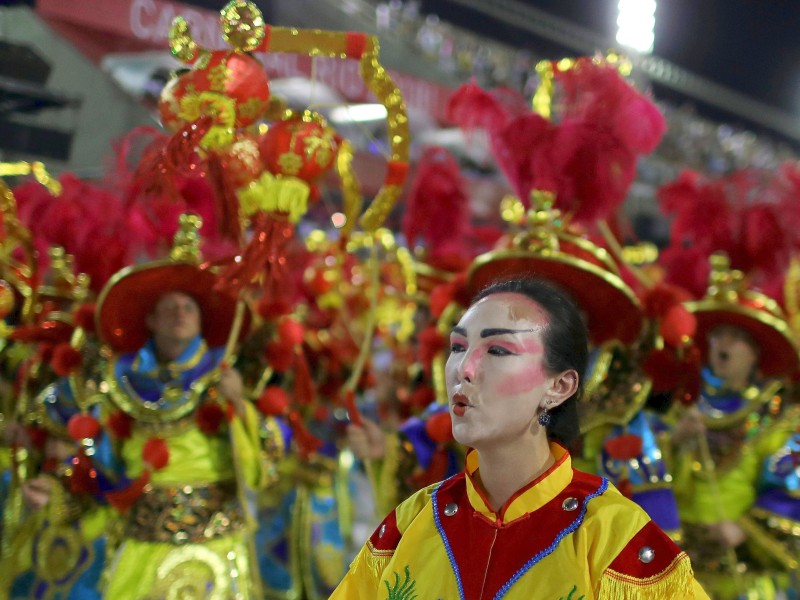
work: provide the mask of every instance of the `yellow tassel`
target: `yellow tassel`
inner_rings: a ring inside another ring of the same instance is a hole
[[[598,600],[646,600],[654,598],[690,599],[695,597],[692,584],[693,574],[689,557],[684,553],[680,553],[664,571],[651,577],[641,579],[608,569],[604,572],[600,582]]]
[[[239,189],[237,193],[243,213],[249,216],[259,211],[285,213],[292,223],[298,223],[307,210],[310,191],[309,185],[304,181],[294,177],[286,176],[274,176],[268,172],[262,174],[260,178],[252,182],[246,187]]]

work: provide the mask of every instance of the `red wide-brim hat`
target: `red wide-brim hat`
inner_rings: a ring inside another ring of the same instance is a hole
[[[468,291],[472,297],[493,282],[518,277],[541,277],[558,285],[569,293],[586,316],[589,338],[597,345],[610,340],[618,340],[626,344],[635,342],[643,329],[643,315],[640,303],[632,290],[618,275],[594,263],[562,252],[538,253],[522,250],[496,250],[477,257],[473,263],[468,274]]]
[[[793,340],[788,323],[783,319],[770,313],[766,310],[739,303],[721,302],[712,298],[699,301],[686,303],[687,308],[695,315],[697,322],[696,343],[703,356],[707,356],[708,346],[708,335],[714,328],[725,325],[738,327],[748,332],[753,338],[760,350],[759,366],[762,374],[769,377],[790,376],[800,367],[800,358],[797,347]]]
[[[133,352],[142,347],[151,335],[146,325],[146,317],[154,308],[160,297],[169,292],[180,292],[191,296],[198,304],[202,313],[202,334],[207,344],[212,347],[226,345],[235,318],[237,298],[214,290],[218,278],[210,271],[198,268],[194,264],[165,261],[128,267],[120,271],[111,278],[99,295],[95,315],[97,332],[101,340],[117,352]]]

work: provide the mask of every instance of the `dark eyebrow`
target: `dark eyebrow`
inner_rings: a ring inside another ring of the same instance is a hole
[[[467,336],[467,333],[465,329],[459,326],[455,326],[452,330],[451,334],[456,334],[465,337]]]
[[[489,328],[481,331],[480,336],[481,338],[485,338],[500,335],[535,332],[535,329],[522,329],[514,330],[516,329],[493,328]]]

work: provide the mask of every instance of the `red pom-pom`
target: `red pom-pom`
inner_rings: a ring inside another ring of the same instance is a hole
[[[67,431],[69,436],[74,440],[78,442],[85,438],[93,439],[100,433],[101,427],[98,421],[92,416],[85,414],[76,414],[71,417],[67,424]]]
[[[74,321],[77,326],[90,333],[95,331],[95,317],[96,305],[93,303],[84,303],[74,312]]]
[[[106,424],[112,435],[114,437],[121,440],[131,438],[133,419],[126,413],[122,411],[115,411],[110,414],[107,419]]]
[[[271,342],[267,344],[265,351],[265,357],[270,367],[276,372],[283,373],[289,370],[294,363],[294,354],[291,348],[285,346],[279,342]]]
[[[627,434],[614,437],[606,441],[604,445],[606,452],[613,458],[617,460],[627,461],[637,457],[641,454],[643,446],[643,442],[640,436],[632,434]]]
[[[665,343],[674,347],[679,347],[688,343],[693,337],[696,331],[697,325],[697,320],[695,316],[687,310],[685,306],[679,304],[670,308],[662,319],[660,325],[660,333],[664,339]]]
[[[200,406],[196,413],[196,421],[200,430],[206,435],[212,435],[217,433],[225,416],[225,411],[218,403],[208,403]]]
[[[425,424],[425,429],[430,439],[439,444],[448,442],[453,439],[452,428],[452,420],[449,412],[439,412],[430,417]]]
[[[56,374],[61,377],[65,377],[76,371],[82,364],[82,354],[68,343],[60,343],[54,349],[50,361],[51,366]]]
[[[281,341],[286,344],[291,346],[302,344],[304,336],[304,328],[300,323],[292,319],[283,319],[278,326],[278,335]]]
[[[154,437],[147,440],[144,445],[142,451],[142,458],[144,462],[154,470],[159,470],[164,468],[169,462],[169,449],[167,443],[161,438]]]
[[[267,386],[256,403],[258,409],[264,416],[276,416],[285,414],[288,409],[290,403],[290,399],[287,393],[281,388],[277,386]]]

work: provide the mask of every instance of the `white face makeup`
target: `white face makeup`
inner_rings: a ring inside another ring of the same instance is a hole
[[[547,325],[547,314],[540,306],[523,295],[511,293],[489,295],[469,308],[451,334],[451,353],[446,364],[446,381],[455,438],[462,444],[479,449],[483,444],[512,443],[521,436],[527,435],[538,412],[544,406],[548,390],[553,386],[554,378],[545,371],[543,335]]]

